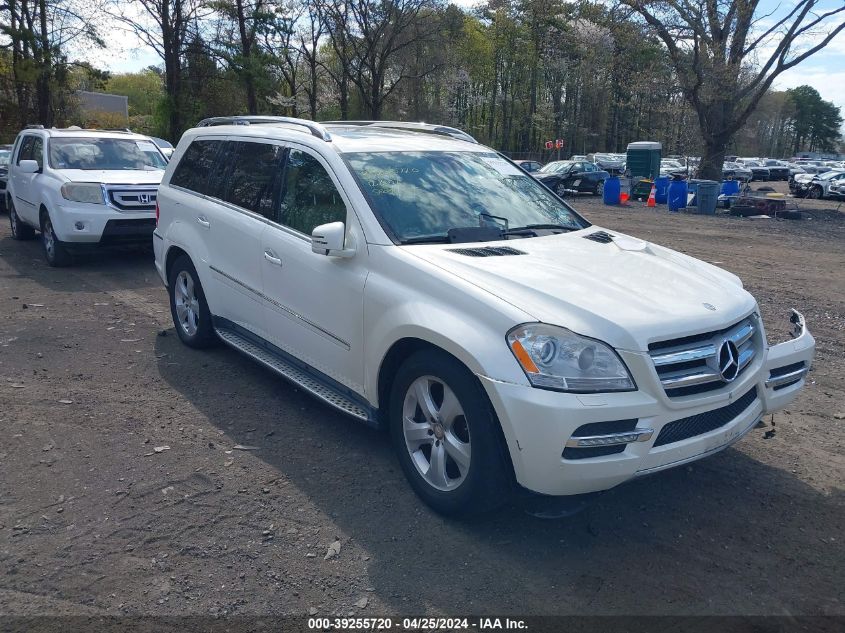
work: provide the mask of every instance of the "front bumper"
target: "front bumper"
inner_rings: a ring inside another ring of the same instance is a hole
[[[144,211],[140,212],[120,212],[107,205],[80,203],[57,204],[49,213],[58,240],[72,244],[104,244],[149,242],[155,227],[155,212]]]
[[[633,392],[587,395],[555,392],[479,377],[499,417],[511,457],[517,482],[526,489],[546,495],[573,495],[606,490],[632,478],[696,460],[724,449],[748,433],[763,415],[782,408],[794,399],[804,383],[812,362],[815,343],[800,314],[793,312],[794,340],[763,349],[762,360],[721,394],[686,398],[681,402],[668,398],[661,388],[643,388],[648,376],[633,370],[635,354],[623,354],[641,389]],[[616,436],[624,441],[621,452],[576,459],[566,457],[563,450],[574,444],[573,435],[581,426],[603,423],[596,428],[610,428],[623,422],[629,425]],[[666,441],[679,424],[704,431],[676,441]]]

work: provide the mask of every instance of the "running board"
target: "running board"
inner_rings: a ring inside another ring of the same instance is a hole
[[[263,348],[246,337],[229,329],[215,328],[216,333],[223,342],[250,357],[312,395],[329,405],[355,418],[370,424],[376,424],[375,415],[364,406],[339,390],[316,378],[308,372],[267,349]]]

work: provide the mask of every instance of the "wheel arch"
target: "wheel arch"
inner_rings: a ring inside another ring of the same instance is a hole
[[[377,393],[379,409],[379,428],[386,430],[389,426],[389,395],[393,385],[393,381],[402,363],[418,351],[429,350],[438,352],[447,356],[469,371],[478,383],[478,387],[493,414],[502,456],[506,465],[507,475],[512,485],[516,483],[515,469],[511,452],[511,447],[502,424],[495,407],[484,387],[478,380],[477,373],[462,359],[440,345],[428,340],[414,336],[405,336],[392,344],[384,355],[379,366],[377,382]]]
[[[175,245],[171,245],[167,251],[165,259],[165,267],[164,271],[166,280],[169,280],[171,267],[178,257],[183,256],[183,255],[193,262],[193,260],[187,252],[179,246]],[[195,268],[196,264],[194,264]]]

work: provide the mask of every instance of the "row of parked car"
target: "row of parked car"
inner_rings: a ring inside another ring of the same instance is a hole
[[[661,246],[595,226],[554,193],[560,182],[598,194],[608,173],[585,161],[563,161],[543,167],[537,179],[461,130],[443,126],[382,121],[321,123],[285,117],[223,117],[205,120],[183,135],[170,162],[151,138],[129,132],[34,128],[21,131],[12,149],[7,200],[12,238],[27,241],[39,233],[50,266],[68,265],[72,246],[134,241],[151,244],[178,338],[192,349],[225,343],[351,418],[389,431],[402,470],[421,499],[444,515],[473,514],[521,499],[548,516],[550,499],[607,490],[628,480],[693,461],[722,450],[753,429],[762,416],[790,404],[804,384],[814,356],[814,340],[798,311],[790,317],[793,340],[770,346],[757,303],[732,273]],[[200,371],[204,356],[185,357],[185,380]]]

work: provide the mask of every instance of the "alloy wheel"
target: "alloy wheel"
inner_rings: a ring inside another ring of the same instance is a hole
[[[471,447],[469,429],[461,403],[450,387],[440,379],[433,376],[420,376],[408,388],[403,402],[402,423],[405,446],[417,471],[430,486],[441,491],[450,491],[460,486],[469,472],[471,457]]]
[[[55,256],[55,239],[50,219],[47,216],[44,220],[42,231],[42,237],[44,245],[48,258],[52,260]]]
[[[182,270],[177,277],[174,289],[174,302],[179,324],[185,334],[192,336],[196,335],[199,325],[199,302],[196,294],[194,280],[188,271]]]

